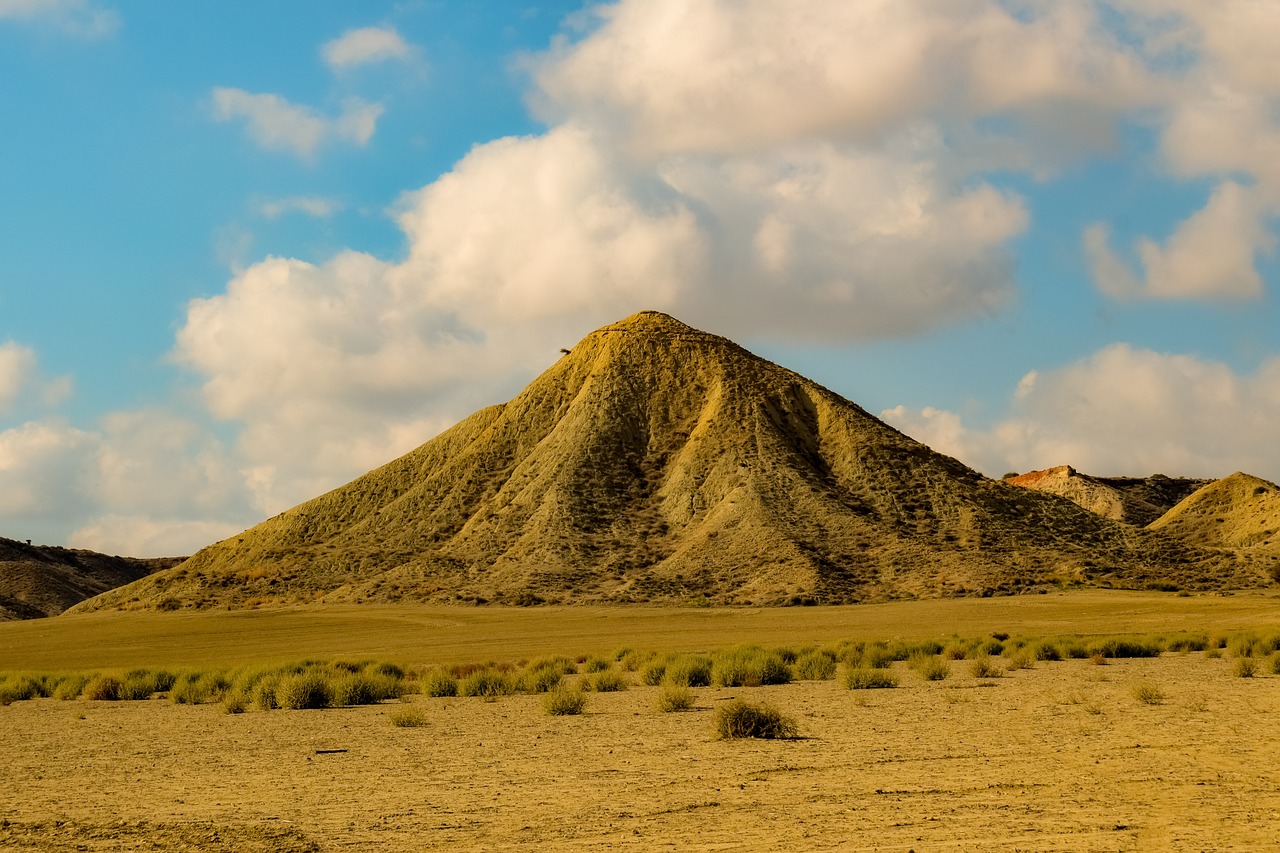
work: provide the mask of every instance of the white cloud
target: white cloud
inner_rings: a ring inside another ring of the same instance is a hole
[[[35,352],[28,347],[10,341],[0,345],[0,413],[6,412],[32,377],[35,366]]]
[[[1219,182],[1204,207],[1181,222],[1162,247],[1148,236],[1139,239],[1135,247],[1145,269],[1141,280],[1109,250],[1105,228],[1095,223],[1084,235],[1085,250],[1098,287],[1113,296],[1258,298],[1264,291],[1256,257],[1270,252],[1275,244],[1275,217],[1280,214],[1280,58],[1272,43],[1280,27],[1280,4],[1236,0],[1209,4],[1188,0],[1168,0],[1164,3],[1130,4],[1130,10],[1154,25],[1147,49],[1153,61],[1167,61],[1176,71],[1176,86],[1170,89],[1158,123],[1163,160],[1173,177],[1185,179],[1214,179]]]
[[[69,376],[46,378],[38,370],[36,353],[31,348],[11,341],[0,344],[0,415],[7,414],[27,403],[45,407],[56,406],[67,399],[72,392],[73,384]]]
[[[298,213],[318,218],[329,218],[342,210],[343,204],[335,199],[316,196],[299,196],[293,197],[261,200],[255,206],[258,213],[268,219],[276,219],[292,213]]]
[[[214,533],[224,536],[256,520],[242,472],[220,442],[193,422],[159,410],[109,414],[95,430],[78,429],[60,420],[33,421],[0,432],[0,516],[5,526],[4,535],[52,544],[66,540],[68,530],[80,530],[71,537],[72,544],[134,556],[155,556],[186,553],[214,541]]]
[[[344,101],[340,115],[333,117],[323,116],[311,107],[294,104],[276,94],[252,93],[236,88],[217,87],[212,90],[214,117],[220,121],[245,120],[250,137],[264,148],[290,151],[304,157],[312,157],[320,146],[332,140],[345,141],[360,146],[366,145],[373,135],[384,107],[354,98]]]
[[[47,25],[78,38],[93,39],[109,37],[117,31],[120,25],[120,17],[117,12],[89,0],[0,0],[0,21],[13,20]]]
[[[1066,367],[1037,371],[1034,380],[1021,383],[1007,415],[987,429],[967,429],[956,414],[929,409],[914,412],[900,406],[881,413],[884,418],[910,435],[995,477],[1009,470],[1024,471],[1068,464],[1092,474],[1145,476],[1152,473],[1220,478],[1239,469],[1272,480],[1280,479],[1280,446],[1275,441],[1275,424],[1280,421],[1280,357],[1267,358],[1253,374],[1239,374],[1225,364],[1188,355],[1159,353],[1116,343]]]
[[[320,51],[330,68],[341,71],[367,64],[395,60],[407,60],[411,55],[411,48],[393,27],[367,27],[347,31],[341,36],[325,44]]]
[[[1217,188],[1204,208],[1181,223],[1163,246],[1145,237],[1137,241],[1136,249],[1145,271],[1142,280],[1110,249],[1108,228],[1097,222],[1084,233],[1085,252],[1095,281],[1103,292],[1115,297],[1149,296],[1163,298],[1244,298],[1261,296],[1264,284],[1256,268],[1256,256],[1272,252],[1276,238],[1263,226],[1267,208],[1259,193],[1229,180]]]
[[[1065,107],[1105,114],[1153,100],[1159,87],[1138,56],[1105,32],[1090,4],[1041,4],[1024,17],[1011,14],[1004,4],[979,0],[939,3],[922,0],[871,0],[852,4],[839,0],[806,3],[803,14],[771,0],[749,0],[732,4],[678,0],[627,0],[596,10],[602,25],[586,39],[562,47],[536,66],[536,107],[553,120],[568,117],[608,127],[643,152],[736,152],[818,137],[873,141],[908,126],[927,113],[959,120],[986,115],[1019,115],[1033,120],[1047,109]]]

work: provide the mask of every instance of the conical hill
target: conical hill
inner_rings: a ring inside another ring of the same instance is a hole
[[[1057,497],[992,481],[894,430],[851,402],[728,341],[654,312],[643,312],[590,334],[508,403],[481,410],[412,452],[343,486],[198,553],[181,566],[86,603],[80,607],[228,606],[309,601],[401,601],[751,603],[845,602],[911,595],[932,596],[1017,591],[1046,581],[1138,576],[1148,572],[1134,542],[1146,536]]]
[[[1191,544],[1216,548],[1261,549],[1280,555],[1280,489],[1274,483],[1240,472],[1212,482],[1187,497],[1150,525],[1150,529]]]

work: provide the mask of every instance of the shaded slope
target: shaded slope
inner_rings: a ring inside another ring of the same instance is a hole
[[[27,619],[57,615],[77,603],[181,562],[182,558],[143,559],[111,556],[90,551],[33,545],[0,537],[0,620]]]
[[[1238,472],[1200,488],[1151,524],[1149,528],[1189,544],[1215,548],[1242,549],[1262,549],[1280,554],[1280,488],[1268,481]]]
[[[1008,478],[1007,483],[1062,496],[1099,515],[1139,527],[1145,527],[1197,489],[1212,481],[1203,479],[1173,478],[1158,474],[1145,478],[1123,477],[1098,477],[1082,474],[1068,464]]]
[[[901,434],[829,390],[749,353],[726,339],[692,329],[663,314],[646,311],[589,335],[509,403],[484,409],[402,458],[195,555],[183,565],[87,603],[80,608],[251,605],[259,602],[412,600],[534,602],[640,601],[733,603],[840,602],[909,595],[955,595],[1012,591],[1052,579],[1087,580],[1102,576],[1140,578],[1151,571],[1137,546],[1147,537],[1059,498],[995,482]]]

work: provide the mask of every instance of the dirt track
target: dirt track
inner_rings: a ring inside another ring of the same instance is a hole
[[[728,690],[699,689],[697,712],[663,715],[654,709],[655,687],[592,696],[584,717],[546,717],[536,696],[497,700],[413,698],[427,712],[427,727],[396,729],[387,719],[397,706],[225,715],[215,706],[39,700],[0,707],[0,739],[6,758],[0,777],[0,847],[6,850],[385,850],[534,848],[972,850],[1008,851],[1259,850],[1280,848],[1280,743],[1274,724],[1280,709],[1280,677],[1235,679],[1230,661],[1194,654],[1096,667],[1085,661],[1049,663],[980,683],[957,661],[951,680],[928,684],[906,670],[896,690],[848,691],[833,682]],[[712,738],[712,710],[730,695],[769,701],[798,719],[804,740],[724,742]],[[1157,684],[1168,697],[1159,705],[1141,704],[1131,692],[1137,682]]]

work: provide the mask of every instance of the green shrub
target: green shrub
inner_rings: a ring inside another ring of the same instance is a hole
[[[280,707],[277,701],[276,692],[282,676],[275,674],[271,674],[262,677],[255,681],[248,694],[250,700],[255,707],[262,711],[272,710]]]
[[[458,695],[463,696],[473,696],[491,699],[516,693],[518,686],[516,680],[508,673],[499,671],[495,669],[485,669],[473,672],[460,680],[458,684]]]
[[[361,670],[361,672],[341,674],[332,680],[331,688],[332,692],[331,703],[336,706],[352,706],[377,704],[388,699],[398,698],[401,694],[398,681],[387,675],[378,675]]]
[[[387,716],[392,726],[405,728],[426,726],[428,722],[427,716],[421,707],[411,705],[407,705],[396,709]]]
[[[680,655],[671,659],[667,664],[662,678],[661,683],[679,686],[692,687],[710,686],[712,679],[712,659],[697,655]]]
[[[90,679],[85,675],[77,674],[65,676],[60,680],[53,692],[53,698],[65,701],[77,699],[83,692]]]
[[[781,714],[777,709],[767,705],[753,705],[739,699],[720,707],[715,715],[715,728],[720,739],[758,738],[771,739],[792,739],[798,737],[798,727],[794,720]]]
[[[1235,676],[1243,678],[1251,678],[1255,676],[1258,669],[1258,665],[1256,659],[1252,657],[1241,657],[1236,660],[1233,670]]]
[[[969,673],[975,678],[985,679],[988,678],[997,678],[1003,676],[1003,671],[990,655],[981,654],[973,658],[969,664]]]
[[[617,692],[627,690],[630,685],[629,680],[621,673],[610,671],[599,671],[583,680],[586,689],[596,692]]]
[[[560,685],[562,680],[562,670],[551,663],[528,670],[520,676],[519,690],[528,693],[546,693],[552,691]]]
[[[218,700],[231,686],[230,680],[224,672],[192,672],[184,674],[176,679],[169,691],[169,699],[176,704],[200,704]]]
[[[589,674],[592,673],[602,672],[611,669],[611,662],[599,657],[592,657],[585,662],[582,671]]]
[[[658,710],[665,713],[672,712],[682,712],[691,710],[694,706],[695,697],[693,691],[687,687],[671,684],[667,684],[660,689],[657,699]]]
[[[119,698],[126,700],[146,700],[156,693],[170,690],[175,682],[175,675],[164,671],[154,672],[143,669],[127,672],[123,679]]]
[[[899,681],[897,675],[890,670],[859,667],[846,670],[843,681],[844,685],[847,689],[874,689],[897,688]]]
[[[804,654],[797,658],[793,667],[795,677],[802,680],[831,680],[835,675],[837,667],[835,656],[827,651],[813,651]]]
[[[665,675],[668,658],[650,658],[639,667],[640,679],[643,684],[650,686],[655,686],[661,683]]]
[[[275,691],[275,701],[279,708],[289,710],[322,709],[333,705],[333,691],[328,678],[319,671],[311,670],[301,673],[293,674],[283,677],[278,684]]]
[[[950,677],[950,665],[939,656],[932,655],[930,656],[919,656],[913,660],[913,667],[925,681],[939,681]]]
[[[543,706],[546,713],[553,716],[576,715],[583,713],[586,703],[586,695],[579,689],[563,687],[546,694],[543,702]]]
[[[118,677],[100,674],[91,679],[85,686],[83,692],[85,698],[94,701],[115,701],[119,699],[123,684]]]
[[[436,698],[443,697],[450,697],[458,695],[459,684],[457,679],[447,671],[436,669],[427,672],[419,682],[422,693],[427,696]]]
[[[728,687],[773,685],[789,683],[792,679],[791,669],[776,652],[768,652],[755,647],[741,647],[722,651],[712,658],[711,681],[717,686]]]
[[[1158,657],[1164,650],[1159,642],[1151,639],[1128,637],[1111,637],[1096,640],[1088,645],[1088,650],[1090,655],[1099,653],[1108,658],[1141,658]]]
[[[1058,661],[1062,660],[1062,654],[1059,648],[1053,641],[1045,640],[1039,640],[1032,643],[1027,647],[1027,651],[1034,660],[1039,661]]]

